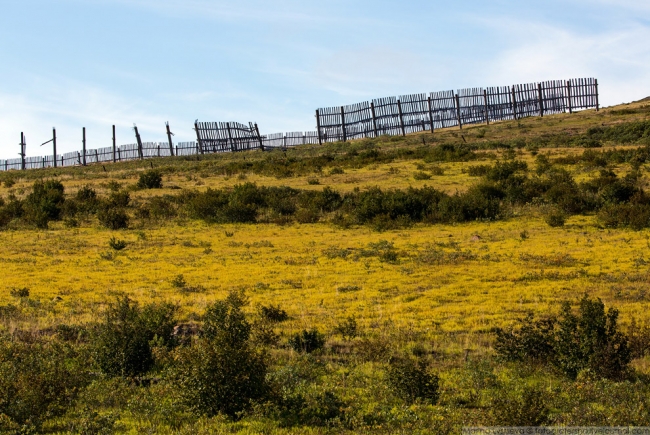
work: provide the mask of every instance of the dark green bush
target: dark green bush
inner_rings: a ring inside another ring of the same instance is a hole
[[[112,191],[108,198],[106,205],[110,207],[128,207],[130,202],[130,194],[126,191]]]
[[[176,365],[173,370],[173,377],[185,402],[198,413],[211,416],[220,413],[235,419],[256,401],[260,401],[267,397],[269,391],[266,379],[267,368],[266,355],[253,347],[250,341],[251,327],[241,309],[247,302],[241,293],[231,293],[225,300],[219,301],[209,307],[204,317],[204,336],[187,348],[178,348],[176,356]]]
[[[121,250],[127,247],[127,242],[123,240],[117,239],[113,236],[109,241],[109,247],[110,247],[115,250]]]
[[[583,370],[587,369],[603,378],[619,379],[625,376],[632,357],[627,336],[618,330],[618,311],[612,307],[606,312],[601,299],[590,299],[586,296],[580,300],[577,314],[573,312],[568,302],[564,304],[559,317],[535,321],[530,317],[519,322],[519,327],[508,331],[497,330],[495,349],[500,357],[509,360],[550,362],[570,378],[574,378]]]
[[[128,228],[129,218],[125,211],[121,208],[103,207],[98,213],[97,217],[101,225],[107,228],[112,230],[116,230]]]
[[[174,325],[175,306],[167,304],[153,304],[140,308],[137,303],[125,296],[117,299],[115,303],[109,305],[103,315],[103,320],[94,328],[91,345],[95,362],[104,373],[110,376],[134,377],[144,374],[153,367],[154,361],[150,341],[157,337],[165,343],[169,343]]]
[[[63,415],[72,404],[79,391],[89,382],[88,369],[82,356],[71,346],[54,341],[46,342],[24,343],[17,341],[10,341],[0,338],[0,416],[6,416],[11,424],[23,427],[24,433],[37,433],[44,419]]]
[[[334,329],[334,331],[342,336],[344,340],[351,340],[359,335],[359,328],[356,319],[351,316],[346,319],[338,324]]]
[[[566,217],[564,213],[558,210],[555,210],[548,213],[544,218],[545,222],[552,227],[563,227],[566,221]]]
[[[41,228],[47,228],[49,221],[60,220],[64,200],[64,188],[60,181],[53,180],[49,180],[45,182],[41,181],[36,181],[33,186],[32,191],[23,202],[24,217],[27,222]]]
[[[308,330],[304,330],[293,335],[289,340],[289,345],[297,352],[311,353],[323,348],[325,343],[325,337],[315,328]]]
[[[261,317],[271,322],[276,323],[282,322],[288,320],[289,316],[288,316],[287,312],[278,305],[271,305],[266,306],[262,304],[259,308],[259,312]]]
[[[410,404],[414,403],[419,400],[425,402],[433,404],[437,403],[439,396],[439,380],[438,376],[430,372],[424,361],[407,358],[397,358],[390,361],[388,372],[388,381],[389,385],[396,395],[405,401]]]
[[[550,411],[547,404],[547,396],[543,391],[532,388],[525,388],[521,391],[515,390],[501,391],[493,397],[491,411],[496,424],[502,426],[514,426],[518,427],[539,426],[548,422]]]
[[[140,174],[138,182],[137,187],[141,189],[154,189],[162,188],[162,173],[158,170],[154,169],[150,169],[141,174]]]

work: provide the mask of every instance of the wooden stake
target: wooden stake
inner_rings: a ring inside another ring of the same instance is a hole
[[[515,120],[517,119],[516,102],[515,89],[514,84],[511,89],[511,102],[513,115]]]
[[[458,94],[455,94],[455,102],[456,106],[457,118],[458,124],[460,129],[462,129],[462,123],[460,111],[459,97]]]
[[[569,113],[572,114],[572,110],[571,91],[571,85],[570,81],[567,81],[567,89],[568,103]]]
[[[260,147],[261,150],[264,151],[264,146],[263,141],[260,134],[259,129],[257,124],[256,123],[254,124],[255,132],[256,132]]]
[[[542,86],[542,83],[539,83],[538,86],[538,93],[540,117],[543,117],[544,113],[544,106]]]
[[[595,93],[596,103],[596,107],[597,113],[599,110],[599,99],[598,86],[598,82],[596,78],[595,80]]]
[[[371,102],[371,113],[373,126],[374,136],[377,137],[378,137],[378,133],[377,129],[376,120],[375,109],[374,102]]]
[[[26,144],[25,137],[23,132],[21,132],[21,143],[20,141],[21,150],[20,154],[21,158],[21,170],[25,170],[26,168],[26,164],[25,160],[26,154]]]
[[[57,129],[53,128],[53,140],[52,138],[53,144],[53,167],[56,168],[57,166],[57,156],[56,137],[56,130]]]
[[[429,117],[430,125],[430,131],[433,135],[434,131],[434,125],[432,113],[432,107],[431,98],[429,97],[427,98],[428,104]]]
[[[345,119],[344,114],[344,108],[342,105],[340,109],[341,117],[341,121],[342,137],[344,142],[346,142],[347,139],[346,136]]]
[[[487,92],[484,88],[483,94],[484,98],[485,118],[486,124],[489,125],[489,108],[487,94]]]
[[[319,114],[319,110],[317,108],[316,112],[317,128],[317,129],[319,145],[322,145],[321,133],[320,120]]]
[[[234,143],[232,137],[230,126],[230,122],[226,123],[229,140],[230,140],[230,144],[231,152],[235,152]]]
[[[199,153],[203,154],[203,149],[202,142],[199,131],[198,120],[196,120],[194,126],[195,124],[195,130],[197,138],[197,156]]]
[[[141,138],[137,127],[134,123],[134,129],[137,143],[138,147],[138,152],[140,161],[141,159],[142,161],[144,157],[143,154],[143,148]]]
[[[173,133],[170,131],[169,122],[166,122],[166,130],[168,138],[168,142],[171,156],[174,156],[174,152],[172,138]]]
[[[403,115],[401,107],[401,103],[399,99],[397,101],[398,106],[398,110],[400,122],[400,124],[403,136],[405,136],[405,128],[403,120]]]
[[[85,166],[87,165],[86,158],[86,129],[84,126],[82,129],[82,165]]]
[[[112,158],[114,164],[116,161],[116,142],[115,125],[113,125],[112,128]]]

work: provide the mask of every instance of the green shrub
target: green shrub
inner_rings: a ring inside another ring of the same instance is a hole
[[[413,178],[416,180],[429,180],[432,178],[431,174],[422,171],[418,171],[413,174]]]
[[[128,228],[129,221],[129,217],[123,209],[115,208],[110,208],[106,207],[101,210],[98,214],[98,219],[101,225],[107,228],[112,230],[116,230]]]
[[[115,237],[111,237],[109,241],[109,246],[113,249],[118,251],[123,249],[127,247],[127,242],[123,240],[117,239]]]
[[[278,305],[273,305],[271,304],[267,306],[263,305],[259,306],[259,312],[261,317],[269,322],[278,323],[288,320],[289,316],[288,316],[287,312]]]
[[[60,219],[64,200],[64,188],[60,181],[53,180],[44,181],[36,181],[33,186],[32,191],[25,199],[23,203],[24,217],[27,222],[36,226],[44,229],[48,227],[48,222]]]
[[[42,422],[46,419],[64,414],[82,388],[89,382],[88,369],[85,365],[84,358],[72,347],[55,341],[27,343],[0,339],[0,419],[5,418],[5,426],[16,425],[23,428],[23,433],[37,433]]]
[[[325,337],[315,328],[308,330],[304,330],[293,335],[289,340],[289,345],[297,352],[311,353],[323,348],[325,343]]]
[[[117,299],[115,303],[109,305],[103,315],[103,320],[94,328],[91,345],[94,361],[105,374],[112,376],[132,377],[144,374],[153,367],[154,361],[150,342],[156,337],[164,343],[171,343],[171,335],[174,325],[175,306],[168,304],[150,304],[141,309],[137,303],[125,296]]]
[[[338,333],[342,336],[344,340],[351,340],[359,335],[359,328],[355,318],[351,316],[346,319],[338,324],[334,329],[336,333]]]
[[[564,213],[558,210],[556,210],[547,214],[544,219],[547,224],[552,227],[563,227],[566,221],[566,217]]]
[[[107,205],[111,207],[128,207],[130,202],[130,194],[126,191],[112,191],[107,200]]]
[[[21,288],[14,288],[10,290],[10,294],[12,297],[21,298],[27,298],[30,296],[30,292],[29,288],[25,287]]]
[[[230,293],[226,299],[209,306],[204,317],[204,336],[189,347],[178,349],[176,355],[176,365],[173,370],[173,377],[183,399],[196,413],[212,416],[220,412],[232,418],[236,418],[256,401],[261,401],[268,396],[268,385],[266,379],[267,368],[266,355],[253,347],[250,341],[251,326],[247,320],[242,309],[247,302],[242,293]]]
[[[547,398],[545,393],[540,390],[532,388],[525,388],[521,391],[514,390],[504,391],[500,391],[494,398],[492,402],[491,411],[496,424],[502,426],[515,426],[519,427],[536,426],[542,425],[548,422],[550,411],[547,405]]]
[[[388,371],[388,381],[389,385],[396,395],[405,401],[410,404],[414,403],[419,400],[433,404],[437,403],[439,396],[439,380],[438,376],[430,372],[428,368],[423,361],[409,358],[400,358],[391,360]]]
[[[141,189],[155,189],[162,188],[162,175],[160,171],[155,169],[150,169],[141,174],[140,174],[138,182],[137,187]]]
[[[585,296],[579,302],[578,314],[573,312],[568,302],[563,304],[560,316],[536,321],[530,316],[520,322],[518,327],[508,331],[497,330],[495,349],[500,357],[507,360],[548,362],[554,365],[568,377],[575,378],[582,370],[588,370],[600,377],[612,379],[619,379],[625,376],[631,359],[631,352],[627,336],[618,330],[618,311],[611,307],[607,312],[600,298],[592,300]]]

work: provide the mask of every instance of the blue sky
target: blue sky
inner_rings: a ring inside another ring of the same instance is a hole
[[[504,85],[541,80],[591,76],[599,78],[602,104],[609,105],[636,100],[650,95],[650,6],[649,0],[441,1],[324,0],[317,2],[285,0],[182,0],[1,0],[0,27],[0,158],[16,158],[21,130],[28,137],[28,156],[48,153],[50,148],[37,146],[50,138],[53,125],[57,127],[60,153],[81,147],[81,127],[87,127],[88,148],[111,146],[111,124],[117,124],[117,144],[133,143],[132,124],[137,123],[144,141],[164,141],[164,122],[169,121],[178,141],[193,140],[192,121],[257,121],[263,133],[315,130],[314,110],[319,107],[348,104],[378,97],[477,86]]]

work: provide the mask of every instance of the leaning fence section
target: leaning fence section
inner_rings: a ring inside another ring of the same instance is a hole
[[[597,80],[593,78],[580,78],[566,81],[561,80],[484,88],[473,88],[434,92],[428,94],[415,94],[396,97],[387,97],[345,106],[320,108],[316,110],[317,130],[319,143],[353,139],[361,137],[375,137],[379,135],[402,135],[422,131],[432,131],[437,128],[460,127],[464,125],[516,119],[593,108],[599,109]]]
[[[380,98],[345,106],[329,107],[316,110],[316,131],[277,133],[261,135],[257,124],[249,122],[248,125],[235,122],[195,122],[196,141],[172,144],[170,131],[168,142],[142,142],[136,130],[137,143],[85,150],[70,152],[54,156],[24,157],[24,139],[21,135],[21,158],[0,160],[0,171],[55,167],[63,167],[171,156],[190,156],[213,153],[233,152],[257,149],[265,150],[280,149],[306,144],[319,144],[388,135],[404,135],[417,132],[467,125],[501,121],[568,112],[599,107],[597,79],[592,78],[575,79],[482,88],[472,88]]]

